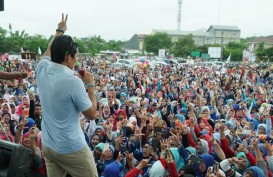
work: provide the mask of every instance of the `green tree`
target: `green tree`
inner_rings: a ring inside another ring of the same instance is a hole
[[[108,50],[119,51],[123,50],[125,43],[126,42],[119,41],[111,40],[107,42],[106,45]]]
[[[2,53],[7,52],[6,47],[7,34],[7,30],[4,29],[0,27],[0,53]]]
[[[265,54],[269,60],[270,61],[272,62],[273,60],[273,47],[266,49],[265,50]]]
[[[172,42],[170,37],[169,37],[167,33],[163,33],[159,32],[152,35],[149,35],[144,38],[144,47],[146,51],[147,52],[151,52],[157,54],[158,54],[159,49],[165,49],[169,50],[172,46]]]
[[[230,42],[224,46],[224,54],[223,58],[224,60],[228,58],[229,56],[230,54],[231,56],[231,60],[234,61],[242,61],[243,53],[243,51],[246,47],[246,43],[245,41],[247,40],[240,40],[240,42]]]
[[[36,35],[34,36],[28,36],[25,40],[24,45],[22,46],[24,50],[27,50],[31,52],[37,52],[39,47],[40,47],[41,51],[44,52],[45,52],[48,46],[49,41],[50,40],[41,35]]]
[[[88,53],[89,50],[88,49],[87,39],[83,38],[85,39],[82,39],[74,38],[75,42],[77,43],[79,52],[82,53]]]
[[[231,49],[242,49],[242,50],[246,48],[246,46],[244,42],[229,42],[226,46],[226,48]]]
[[[230,54],[231,56],[231,61],[242,61],[243,53],[241,49],[234,49],[224,48],[224,54],[223,59],[226,60],[229,56]]]
[[[258,48],[255,50],[257,51],[255,51],[257,56],[260,61],[264,60],[266,55],[264,48],[264,43],[263,42],[258,44]]]
[[[196,50],[196,46],[194,42],[193,37],[192,35],[187,35],[187,36],[179,38],[177,42],[174,45],[173,49],[173,53],[175,56],[182,57],[186,57],[190,55],[192,51]]]
[[[106,42],[105,40],[100,37],[102,36],[93,36],[88,38],[87,38],[85,42],[86,42],[87,52],[92,54],[93,55],[97,54],[98,53],[102,50],[106,50]]]
[[[13,32],[11,24],[9,24],[9,29],[7,38],[6,43],[6,51],[8,51],[10,53],[19,53],[21,49],[22,46],[24,46],[25,40],[29,35],[27,33],[26,34],[24,30],[20,32],[21,31],[15,30],[17,31]]]
[[[202,53],[208,53],[208,49],[209,45],[204,45],[200,46],[197,46],[196,50],[200,51]]]

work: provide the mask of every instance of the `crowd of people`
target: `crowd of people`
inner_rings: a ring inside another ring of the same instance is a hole
[[[259,65],[245,65],[239,64],[231,68],[222,67],[218,68],[211,68],[190,66],[185,68],[182,67],[174,70],[171,65],[167,66],[157,66],[154,70],[147,68],[112,68],[108,65],[98,65],[98,59],[83,59],[79,60],[78,67],[88,68],[89,72],[94,74],[94,91],[96,103],[94,118],[86,116],[84,105],[77,108],[82,111],[78,116],[78,120],[70,120],[76,122],[72,128],[79,129],[85,138],[85,143],[92,154],[96,168],[94,174],[100,177],[133,177],[137,176],[150,177],[226,177],[272,177],[273,171],[272,121],[273,109],[272,71],[269,66],[263,70]],[[46,113],[41,111],[53,109],[55,102],[59,102],[59,95],[55,94],[49,96],[55,98],[50,105],[43,105],[45,98],[40,101],[39,84],[44,84],[40,81],[36,85],[36,76],[28,64],[19,62],[18,64],[8,65],[1,65],[7,71],[29,71],[27,79],[1,80],[1,123],[0,136],[1,140],[11,141],[33,149],[33,161],[31,168],[42,176],[47,176],[45,152],[49,155],[50,149],[43,151],[43,142],[41,138],[45,125],[40,126]],[[70,76],[84,79],[77,71]],[[47,126],[56,126],[64,119],[60,119]],[[63,89],[78,88],[70,84],[69,86],[62,85]],[[71,133],[72,140],[78,142],[79,140]],[[60,151],[68,152],[68,148],[64,146]],[[62,138],[59,131],[54,137]],[[63,107],[71,105],[63,101]],[[78,98],[72,97],[73,101],[77,102]],[[50,139],[45,139],[47,147]],[[73,148],[77,148],[77,144],[73,143]],[[62,114],[70,114],[69,110]],[[71,128],[63,126],[67,131]],[[57,94],[64,95],[58,90]],[[53,69],[57,70],[57,65]],[[76,160],[71,157],[71,161]]]

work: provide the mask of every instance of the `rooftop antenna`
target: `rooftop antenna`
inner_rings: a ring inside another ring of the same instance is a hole
[[[177,30],[180,31],[181,23],[181,14],[182,0],[178,0],[178,4],[177,19]]]

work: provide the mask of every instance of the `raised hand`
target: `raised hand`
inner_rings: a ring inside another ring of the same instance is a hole
[[[170,121],[174,121],[174,116],[172,112],[171,112],[169,116],[168,117]]]
[[[223,123],[221,123],[219,128],[220,132],[224,132],[225,130],[225,124]]]
[[[125,152],[124,153],[124,154],[128,163],[129,167],[132,168],[133,166],[133,160],[134,158],[133,153]]]
[[[267,156],[272,156],[272,152],[273,153],[271,148],[271,144],[272,140],[270,140],[270,141],[263,144],[264,148],[267,150],[269,155]]]
[[[101,109],[101,111],[103,107],[103,103],[100,102],[99,105],[99,109]]]
[[[237,133],[233,127],[230,131],[230,134],[235,137],[238,137]]]
[[[18,124],[17,128],[19,131],[23,131],[24,129],[29,128],[24,126],[26,125],[28,121],[26,119],[22,119],[20,123]]]
[[[136,128],[135,133],[135,138],[138,139],[141,137],[139,136],[146,135],[141,133],[141,129],[140,128]]]
[[[213,136],[210,140],[211,144],[214,145],[218,145],[217,141]]]
[[[130,102],[128,98],[125,102],[125,105],[128,106],[130,105]]]
[[[171,163],[174,162],[172,155],[170,151],[170,149],[168,149],[166,150],[167,154],[167,163]]]
[[[255,138],[252,142],[253,142],[253,146],[257,149],[259,149],[258,144],[258,139]]]
[[[86,70],[86,67],[85,69],[84,67],[83,72],[84,73],[83,78],[80,74],[79,77],[85,84],[94,84],[94,77],[93,73],[90,72]]]
[[[125,117],[122,121],[122,125],[125,126],[127,126],[128,122],[128,121]]]
[[[123,140],[124,142],[126,138],[122,135],[116,138],[116,146],[118,146],[122,144],[123,142]]]
[[[36,140],[38,132],[36,127],[32,127],[32,129],[31,127],[29,131],[30,135],[30,138],[35,138]]]
[[[67,13],[65,19],[64,17],[64,13],[62,13],[62,18],[61,22],[58,23],[58,29],[61,30],[65,32],[67,29],[67,21],[68,17]]]
[[[245,143],[241,144],[240,144],[237,150],[241,152],[243,152],[247,153],[248,151],[244,144]],[[244,141],[245,141],[245,140],[244,139]]]
[[[150,166],[150,164],[149,163],[152,157],[148,158],[150,159],[142,159],[142,160],[139,165],[140,165],[140,167],[144,168],[148,166]]]
[[[218,177],[214,174],[213,170],[213,167],[209,167],[207,171],[207,173],[205,177]]]
[[[121,152],[119,152],[118,157],[116,159],[117,162],[121,162],[124,158],[124,157]]]
[[[188,133],[188,127],[184,125],[183,124],[182,133],[183,135],[187,135]]]
[[[107,157],[107,155],[111,153],[111,150],[109,149],[103,152],[102,153],[100,158],[100,162],[101,160],[103,162]]]
[[[232,157],[234,158],[229,158],[228,161],[230,164],[236,164],[238,160],[236,157]]]
[[[165,152],[166,148],[167,149],[169,142],[166,138],[165,140],[161,140],[160,143],[161,148],[161,152]]]
[[[113,124],[109,123],[111,124],[106,125],[105,128],[105,132],[107,133],[112,132]]]
[[[33,93],[30,93],[29,95],[29,99],[32,101],[36,100],[35,99],[35,97]]]
[[[121,131],[122,127],[122,121],[117,121],[117,129]]]

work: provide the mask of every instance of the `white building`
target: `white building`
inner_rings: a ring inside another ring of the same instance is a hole
[[[240,40],[240,36],[241,32],[239,28],[236,26],[225,26],[215,25],[211,25],[207,31],[209,33],[214,37],[210,40],[212,40],[211,42],[215,44],[221,44],[223,39],[223,44],[226,44],[230,42],[239,42]]]
[[[221,44],[223,40],[223,44],[226,44],[232,41],[237,42],[241,41],[240,40],[240,34],[241,32],[239,28],[235,26],[229,26],[211,25],[208,30],[204,29],[199,30],[195,31],[188,31],[168,30],[153,30],[151,34],[154,34],[158,32],[163,32],[168,34],[171,38],[173,42],[177,42],[179,38],[183,37],[184,36],[192,34],[194,42],[195,41],[196,46],[201,46],[207,44]]]

